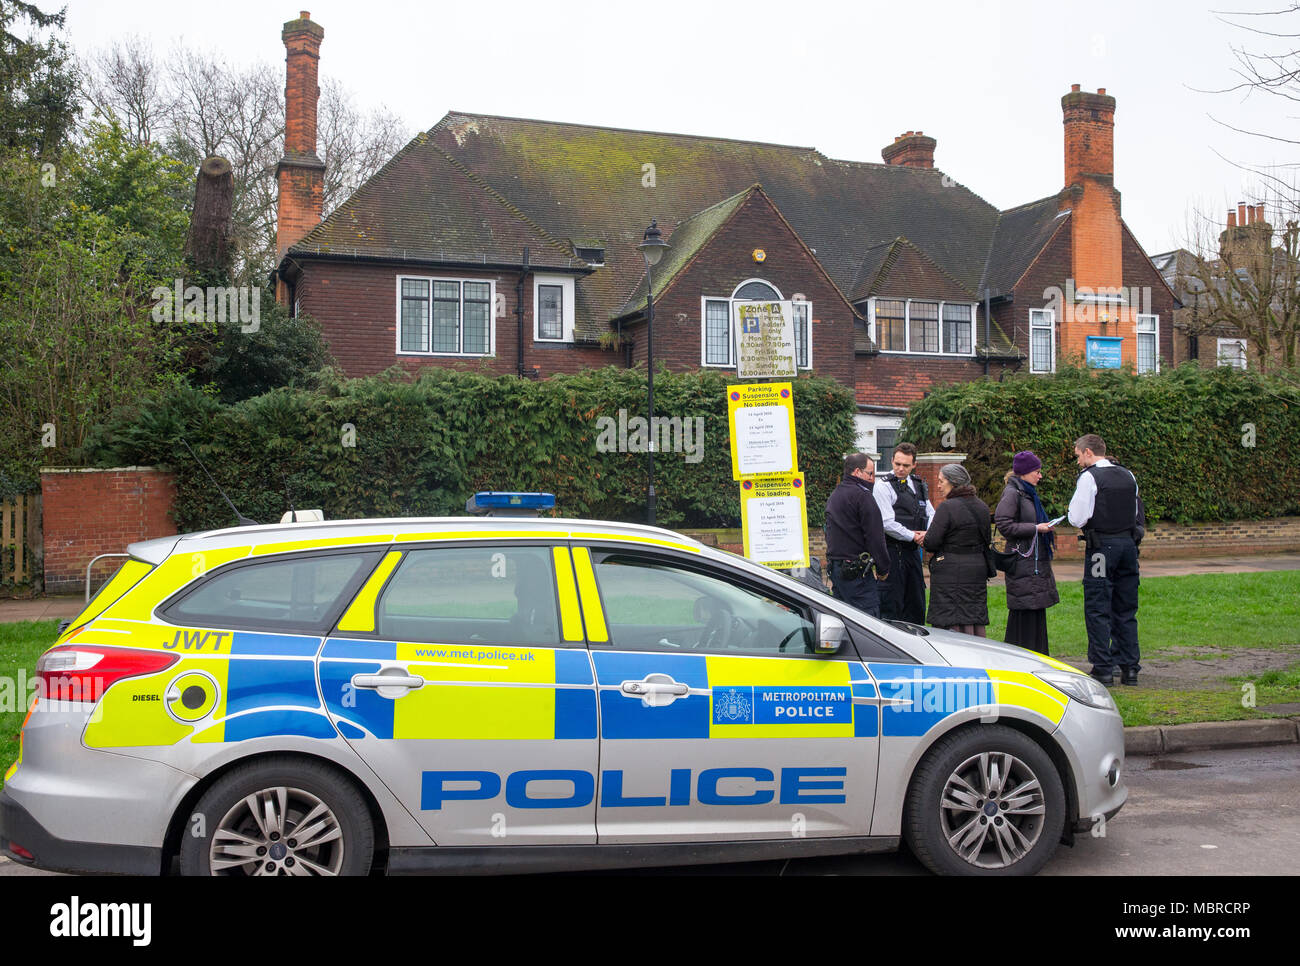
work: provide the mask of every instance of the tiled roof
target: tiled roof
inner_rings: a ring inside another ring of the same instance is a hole
[[[1059,212],[1057,196],[1052,196],[1000,213],[988,252],[987,264],[978,290],[986,287],[993,296],[1010,295],[1015,285],[1058,228],[1069,217],[1068,212]]]
[[[329,217],[288,250],[290,255],[325,254],[408,260],[511,265],[520,265],[524,246],[530,247],[530,263],[536,267],[581,272],[589,270],[587,264],[574,256],[570,247],[549,235],[547,231],[422,134],[411,141]]]
[[[963,285],[974,286],[980,278],[997,215],[995,208],[938,170],[832,160],[813,148],[506,118],[452,112],[429,132],[431,140],[557,237],[598,237],[606,241],[606,265],[583,283],[596,310],[611,318],[627,303],[644,270],[636,246],[652,217],[664,225],[679,223],[758,183],[844,292],[852,291],[866,250],[903,233]]]
[[[922,296],[947,300],[976,301],[976,295],[955,280],[924,252],[901,235],[886,247],[884,257],[878,260],[878,268],[864,275],[860,272],[859,288],[850,296],[855,302],[876,294],[903,298]],[[872,261],[876,259],[873,248]]]

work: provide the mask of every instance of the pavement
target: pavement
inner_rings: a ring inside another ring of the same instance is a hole
[[[1300,744],[1300,715],[1287,717],[1229,722],[1210,722],[1178,725],[1129,727],[1125,729],[1126,753],[1132,755],[1157,755],[1180,752]],[[1211,573],[1237,573],[1300,570],[1300,552],[1270,555],[1247,555],[1141,561],[1141,573],[1146,578]],[[73,618],[84,608],[84,595],[56,595],[26,600],[0,599],[0,623],[22,621]],[[991,584],[1003,580],[1001,574]],[[1088,670],[1085,662],[1080,670]]]

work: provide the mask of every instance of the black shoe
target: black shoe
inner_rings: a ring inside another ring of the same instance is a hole
[[[1113,671],[1099,673],[1095,669],[1089,673],[1097,681],[1108,687],[1113,686]]]
[[[1121,669],[1121,684],[1128,686],[1136,686],[1138,682],[1138,671],[1130,667],[1125,667]]]

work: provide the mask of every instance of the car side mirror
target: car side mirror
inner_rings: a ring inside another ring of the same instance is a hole
[[[819,613],[817,617],[817,638],[814,650],[819,654],[833,654],[840,651],[846,636],[846,627],[841,619],[824,613]]]

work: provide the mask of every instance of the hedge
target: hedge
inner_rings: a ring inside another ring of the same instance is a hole
[[[1160,373],[1139,376],[1123,371],[1064,370],[1053,376],[1011,376],[1002,382],[984,381],[941,387],[910,407],[904,421],[906,435],[923,450],[952,449],[969,453],[966,464],[982,499],[996,503],[1014,452],[1030,448],[1042,459],[1045,470],[1039,493],[1049,513],[1064,513],[1078,475],[1072,442],[1086,433],[1097,433],[1107,442],[1107,456],[1135,472],[1149,517],[1182,523],[1281,516],[1300,513],[1300,389],[1294,379],[1266,377],[1229,368],[1203,369],[1190,364]]]
[[[538,381],[431,368],[414,377],[396,372],[351,381],[323,372],[311,388],[282,388],[229,406],[190,388],[121,413],[92,433],[84,454],[89,465],[155,465],[175,471],[179,491],[173,514],[182,532],[233,525],[233,514],[179,441],[186,439],[245,516],[262,521],[276,521],[287,508],[286,483],[297,508],[323,507],[327,518],[460,515],[473,491],[487,489],[555,492],[561,516],[644,522],[646,453],[598,452],[599,418],[645,415],[645,371],[610,368]],[[738,485],[732,480],[726,402],[727,379],[717,372],[655,374],[656,415],[704,419],[702,459],[687,463],[687,453],[661,452],[655,456],[658,523],[671,527],[735,527],[739,521]],[[841,477],[842,457],[854,444],[853,391],[826,378],[795,379],[793,384],[800,463],[807,482],[809,525],[821,525],[826,497]]]

